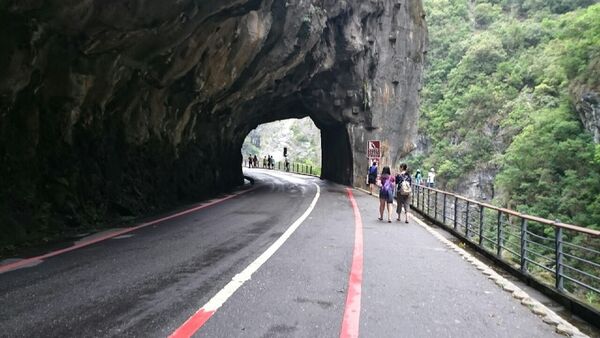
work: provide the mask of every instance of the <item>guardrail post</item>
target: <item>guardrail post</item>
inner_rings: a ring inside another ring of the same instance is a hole
[[[411,200],[411,204],[413,204],[418,210],[419,198],[418,191],[418,187],[417,185],[413,185],[413,197]]]
[[[425,212],[425,189],[426,188],[422,187],[421,192],[422,196],[421,211],[424,212]]]
[[[281,170],[281,162],[278,162],[278,170]]]
[[[459,197],[455,196],[454,205],[454,230],[457,230],[457,226],[458,210],[458,198]]]
[[[562,237],[562,233],[563,229],[560,227],[555,227],[555,251],[556,256],[555,269],[555,285],[558,290],[562,292],[564,290],[563,277],[563,252]]]
[[[470,203],[467,199],[465,218],[465,236],[468,240],[469,238],[469,211]]]
[[[521,220],[521,270],[522,274],[527,272],[527,221],[524,217]]]
[[[438,213],[437,212],[438,197],[438,193],[439,192],[435,191],[435,195],[434,210],[434,219],[437,220]]]
[[[430,215],[430,191],[432,190],[428,189],[427,190],[427,215]]]
[[[498,211],[498,215],[497,230],[497,257],[500,258],[502,253],[501,248],[502,250],[502,213],[499,209]]]
[[[314,167],[310,166],[310,175],[313,175],[313,168]]]
[[[480,205],[479,230],[479,246],[482,246],[483,240],[483,223],[484,209],[483,205]]]
[[[411,204],[413,204],[418,210],[419,198],[418,191],[418,187],[417,185],[413,185],[412,187],[413,191],[413,197],[411,200]],[[414,204],[415,203],[417,204]]]
[[[447,195],[448,194],[444,193],[443,198],[443,210],[442,212],[443,224],[446,225],[446,218],[447,200]]]

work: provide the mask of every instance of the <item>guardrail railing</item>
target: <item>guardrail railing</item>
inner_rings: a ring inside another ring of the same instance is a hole
[[[592,306],[597,313],[600,308],[600,231],[524,214],[508,209],[498,207],[470,199],[451,193],[423,186],[413,185],[413,195],[411,203],[414,209],[441,225],[449,228],[471,243],[529,277],[569,298],[573,298]]]
[[[244,167],[255,168],[272,169],[282,171],[297,173],[316,176],[321,176],[321,168],[319,167],[307,165],[305,164],[288,162],[287,169],[285,162],[280,161],[276,163],[269,168],[268,166],[263,166],[261,161],[261,164],[256,166],[251,165],[249,166],[247,161],[244,161]]]

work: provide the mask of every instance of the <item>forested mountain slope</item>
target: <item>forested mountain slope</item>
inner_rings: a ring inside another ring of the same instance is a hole
[[[589,0],[426,0],[425,4],[430,36],[427,67],[422,95],[422,110],[418,150],[408,159],[413,168],[437,168],[440,188],[465,194],[478,199],[493,199],[495,203],[536,215],[596,228],[600,228],[600,106],[598,98],[600,91],[600,3]]]

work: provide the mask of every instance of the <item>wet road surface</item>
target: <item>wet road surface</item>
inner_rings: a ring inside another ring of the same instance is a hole
[[[194,336],[201,337],[339,337],[345,305],[354,245],[355,220],[345,187],[314,178],[263,170],[247,170],[246,174],[256,178],[255,189],[229,200],[104,241],[47,259],[37,265],[0,273],[0,337],[103,337],[108,336],[165,337],[171,334],[277,240],[309,207],[319,189],[320,196],[314,209],[289,238],[215,313]],[[360,319],[360,336],[368,337],[550,337],[555,335],[553,328],[547,325],[416,224],[384,223],[377,220],[377,201],[370,196],[354,191],[362,218],[364,237],[364,265]]]

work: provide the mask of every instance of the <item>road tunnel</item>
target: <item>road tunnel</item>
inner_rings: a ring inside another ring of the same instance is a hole
[[[241,145],[250,131],[263,123],[290,118],[310,117],[322,132],[323,178],[346,184],[361,184],[367,169],[366,141],[380,139],[385,146],[382,161],[394,166],[411,148],[416,132],[424,52],[426,48],[426,30],[421,0],[346,1],[320,0],[304,1],[250,0],[204,1],[90,1],[7,1],[0,3],[0,74],[0,178],[3,240],[26,237],[29,229],[66,227],[117,220],[158,210],[230,190],[242,182]]]

